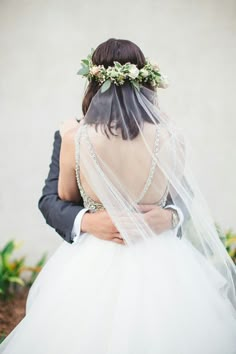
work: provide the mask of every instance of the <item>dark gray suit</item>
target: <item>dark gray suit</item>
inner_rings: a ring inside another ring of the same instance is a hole
[[[59,166],[59,160],[61,144],[61,137],[59,131],[56,131],[54,137],[53,151],[49,168],[49,173],[47,178],[45,181],[45,185],[42,192],[42,195],[38,203],[38,206],[44,217],[48,225],[54,228],[59,235],[67,242],[72,243],[71,233],[73,226],[75,218],[79,212],[83,207],[83,200],[78,204],[61,200],[58,195],[58,188]]]

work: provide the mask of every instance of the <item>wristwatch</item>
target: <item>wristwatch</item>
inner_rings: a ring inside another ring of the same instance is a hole
[[[172,225],[172,229],[176,228],[176,227],[178,224],[180,220],[178,213],[175,209],[171,209],[170,207],[170,209],[172,213],[172,220],[171,218]]]

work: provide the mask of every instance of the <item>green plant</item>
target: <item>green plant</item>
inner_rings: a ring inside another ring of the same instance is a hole
[[[235,264],[236,264],[236,233],[233,232],[232,229],[227,230],[226,232],[222,232],[221,227],[220,229],[219,225],[216,225],[219,236],[225,247],[228,253],[232,259]]]
[[[47,257],[46,252],[36,264],[34,267],[26,267],[28,268],[26,269],[31,271],[31,276],[27,283],[27,286],[31,286],[36,278],[39,272],[42,268],[45,263]]]
[[[225,238],[224,243],[227,250],[229,254],[233,260],[236,265],[236,235],[232,230],[228,230],[225,235]]]
[[[46,253],[43,256],[35,266],[31,267],[25,265],[25,256],[21,257],[18,259],[11,260],[11,257],[14,251],[20,247],[22,243],[17,243],[13,240],[10,240],[3,248],[0,252],[0,298],[6,299],[12,295],[16,291],[17,287],[30,286],[35,279],[38,273],[41,269],[46,259]],[[28,282],[22,277],[23,272],[30,271],[32,276]]]
[[[6,336],[4,332],[0,333],[0,345],[1,343],[5,338]]]

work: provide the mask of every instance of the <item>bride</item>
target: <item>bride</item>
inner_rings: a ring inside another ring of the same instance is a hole
[[[83,197],[85,207],[92,213],[106,210],[120,233],[121,243],[110,242],[87,233],[83,234],[77,243],[70,245],[65,242],[59,247],[41,271],[30,290],[27,300],[26,315],[7,337],[0,346],[0,353],[7,354],[185,354],[236,354],[236,325],[235,266],[225,250],[217,234],[214,223],[189,166],[187,144],[180,129],[160,110],[157,99],[158,89],[167,87],[167,81],[157,65],[144,56],[139,47],[130,41],[110,39],[97,47],[83,62],[79,74],[87,78],[86,98],[83,102],[84,117],[78,126],[66,132],[62,138],[58,192],[61,199],[77,202]],[[176,229],[171,229],[158,234],[147,223],[140,204],[166,206],[167,196],[171,196],[174,205],[183,211],[182,238],[176,237]]]

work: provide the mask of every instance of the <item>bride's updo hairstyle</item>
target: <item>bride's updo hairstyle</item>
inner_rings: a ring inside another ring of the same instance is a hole
[[[145,66],[146,61],[143,53],[139,47],[134,43],[128,40],[111,38],[100,44],[94,51],[92,57],[92,61],[94,65],[102,65],[106,68],[114,65],[113,61],[117,61],[123,65],[128,62],[137,65],[138,69],[140,69]],[[140,103],[130,101],[128,106],[124,102],[124,95],[128,94],[133,87],[129,80],[126,80],[124,84],[119,86],[115,85],[116,90],[122,112],[119,122],[119,117],[111,115],[109,121],[105,118],[99,117],[99,121],[93,118],[88,114],[86,117],[86,123],[89,124],[102,125],[106,133],[108,132],[113,135],[112,128],[121,128],[122,139],[133,139],[139,134],[139,130],[138,126],[130,116],[129,111],[133,103],[136,107]],[[82,110],[85,117],[92,99],[96,94],[101,86],[97,81],[93,79],[88,84],[82,103]],[[140,107],[142,117],[136,117],[136,119],[140,120],[141,126],[144,121],[153,123],[146,111]],[[146,82],[141,84],[152,91],[156,91],[154,87],[148,82]],[[122,122],[125,118],[125,128]],[[101,94],[106,96],[107,92]]]

